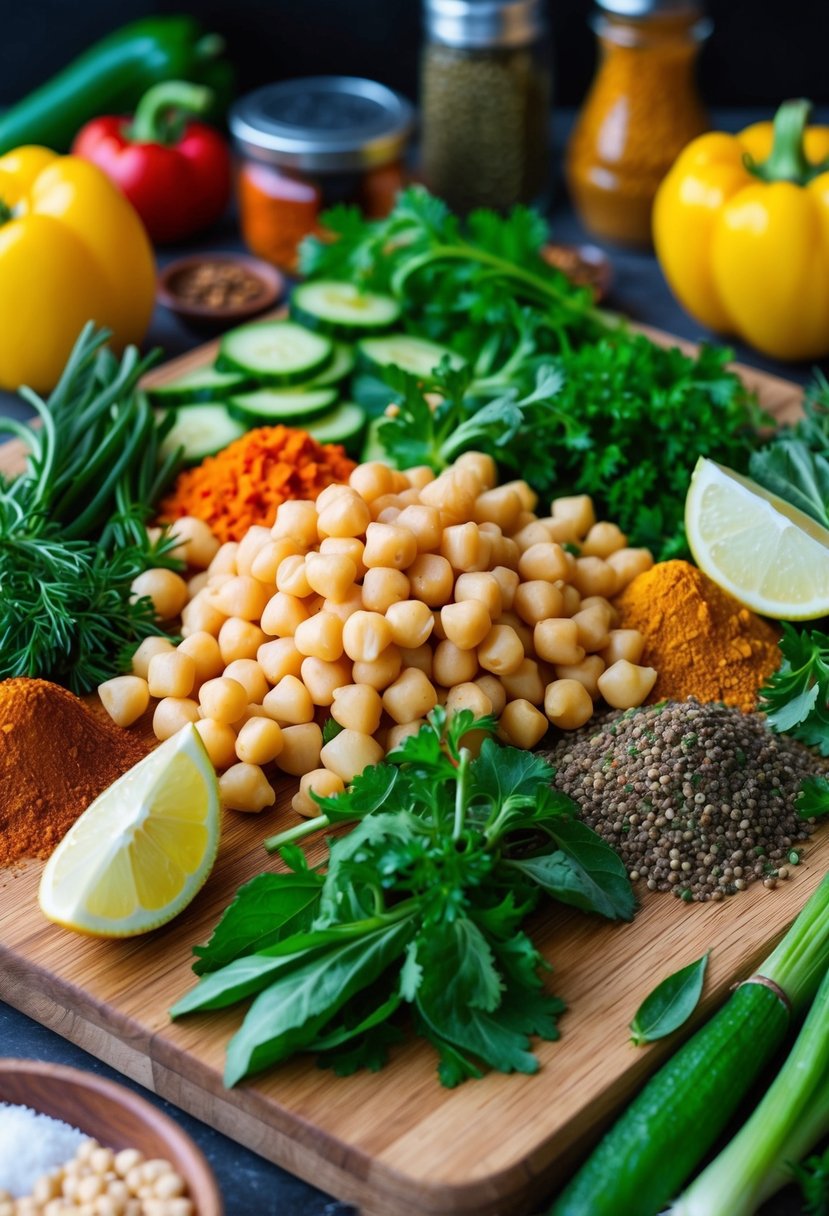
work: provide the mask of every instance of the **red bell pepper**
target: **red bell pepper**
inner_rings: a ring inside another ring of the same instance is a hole
[[[227,204],[231,188],[230,155],[226,141],[217,131],[203,123],[189,120],[187,115],[205,112],[212,100],[210,89],[178,80],[153,85],[138,104],[134,117],[105,116],[93,120],[80,129],[71,151],[99,166],[130,200],[142,219],[154,243],[173,242],[193,234],[217,221]]]

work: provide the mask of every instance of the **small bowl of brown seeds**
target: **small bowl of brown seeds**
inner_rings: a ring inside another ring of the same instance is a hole
[[[264,261],[247,255],[227,252],[205,252],[180,258],[168,264],[159,274],[157,292],[159,302],[193,327],[217,330],[231,326],[273,307],[285,292],[285,280],[278,270]]]

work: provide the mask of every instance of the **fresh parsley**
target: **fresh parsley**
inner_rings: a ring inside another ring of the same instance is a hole
[[[829,756],[829,636],[819,631],[805,629],[799,632],[790,624],[784,622],[779,646],[783,657],[779,669],[771,675],[760,691],[760,707],[767,715],[769,724],[774,731],[788,734],[806,745],[818,749],[823,756]]]
[[[262,875],[242,887],[206,947],[196,948],[201,981],[171,1011],[174,1017],[255,998],[228,1048],[225,1078],[228,1085],[301,1051],[316,1052],[320,1063],[341,1074],[384,1065],[389,1047],[402,1037],[401,1012],[408,1007],[416,1032],[435,1046],[441,1083],[451,1087],[490,1068],[505,1072],[536,1072],[531,1036],[555,1039],[562,1002],[547,991],[542,977],[549,967],[521,925],[543,894],[614,919],[631,919],[635,901],[621,861],[594,833],[574,820],[575,805],[551,785],[552,767],[539,756],[484,740],[477,759],[462,744],[470,729],[493,731],[494,723],[463,711],[450,718],[437,707],[424,727],[379,765],[364,770],[345,794],[318,799],[321,816],[272,840],[290,873]],[[325,877],[309,869],[293,841],[309,831],[350,821],[353,830],[331,842]]]
[[[811,1156],[800,1163],[791,1166],[792,1173],[801,1190],[805,1206],[803,1210],[804,1216],[829,1216],[829,1148],[821,1154]]]

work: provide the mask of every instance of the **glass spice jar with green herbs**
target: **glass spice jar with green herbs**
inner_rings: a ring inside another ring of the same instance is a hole
[[[428,187],[461,214],[480,206],[504,210],[519,202],[541,202],[547,185],[550,90],[549,49],[544,15],[540,0],[424,0],[427,39],[422,58],[421,87],[423,174]]]

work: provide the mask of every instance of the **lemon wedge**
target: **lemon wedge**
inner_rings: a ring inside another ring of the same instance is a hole
[[[200,737],[189,723],[106,789],[77,820],[46,863],[39,887],[39,906],[47,918],[67,928],[94,936],[123,937],[143,933],[170,921],[195,897],[213,866],[219,841],[220,805],[217,777]]]
[[[685,523],[688,541],[696,563],[709,577],[749,608],[762,615],[777,619],[806,620],[818,618],[829,613],[829,532],[804,513],[744,476],[705,458],[698,459],[686,498]]]

